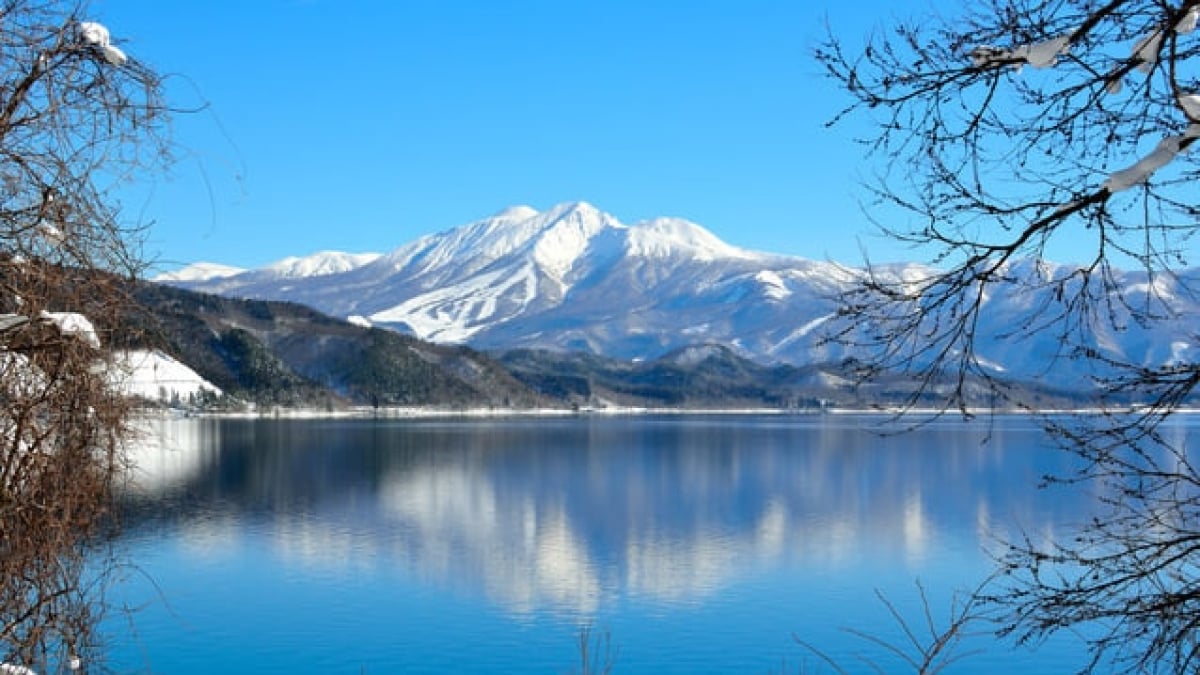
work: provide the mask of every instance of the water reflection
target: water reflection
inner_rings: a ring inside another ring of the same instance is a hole
[[[206,465],[216,461],[216,449],[220,443],[219,426],[215,421],[161,417],[142,420],[135,425],[127,449],[130,465],[126,483],[129,491],[136,494],[149,494],[159,497],[175,488],[181,487],[201,473]]]
[[[1039,532],[1086,518],[1088,503],[1030,489],[1043,474],[1066,471],[1064,454],[1047,450],[1036,428],[1018,421],[990,431],[946,423],[913,435],[879,437],[870,418],[646,418],[438,422],[182,420],[161,423],[136,452],[138,474],[129,498],[131,530],[170,530],[197,556],[229,556],[240,546],[268,547],[280,562],[342,575],[365,569],[398,571],[421,582],[486,596],[513,614],[549,611],[591,616],[607,601],[626,596],[666,604],[694,603],[753,573],[784,569],[823,570],[887,565],[927,576],[932,565],[979,558],[979,547],[1015,528]]]

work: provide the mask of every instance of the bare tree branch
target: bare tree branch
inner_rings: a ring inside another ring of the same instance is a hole
[[[100,662],[95,624],[98,615],[91,575],[103,571],[103,565],[89,567],[89,556],[111,523],[114,484],[123,471],[122,442],[129,432],[129,405],[107,378],[110,335],[98,333],[89,318],[117,312],[128,300],[104,272],[137,273],[139,226],[123,221],[111,192],[115,186],[170,162],[166,111],[157,74],[111,42],[107,29],[89,19],[86,5],[52,0],[1,0],[0,5],[0,318],[0,512],[0,662],[54,673]]]
[[[856,288],[847,295],[831,338],[868,356],[856,364],[864,381],[903,374],[916,383],[901,407],[967,414],[975,408],[999,405],[1039,413],[1052,436],[1083,460],[1077,474],[1048,477],[1048,483],[1082,485],[1098,494],[1108,512],[1061,541],[1014,541],[999,561],[1004,580],[979,597],[1008,615],[1004,633],[1032,643],[1063,629],[1084,628],[1091,647],[1089,668],[1124,667],[1146,671],[1195,671],[1200,650],[1200,476],[1185,440],[1163,423],[1184,405],[1195,404],[1200,364],[1181,356],[1157,360],[1115,349],[1111,336],[1183,323],[1176,297],[1195,297],[1188,257],[1200,225],[1195,189],[1200,167],[1190,150],[1200,136],[1200,0],[993,0],[965,5],[960,15],[902,23],[851,55],[833,32],[814,52],[825,71],[851,98],[832,125],[853,116],[871,120],[875,132],[860,142],[885,169],[868,193],[902,218],[882,225],[885,234],[929,253],[929,266],[868,266]],[[1087,415],[1048,414],[987,357],[989,347],[1026,345],[1049,334],[1058,347],[1035,355],[1047,381],[1068,372],[1092,393]],[[1001,291],[1025,301],[1002,327],[992,320],[990,298]],[[1075,262],[1059,266],[1050,255],[1069,241]],[[1143,292],[1129,293],[1130,274],[1140,275]],[[1177,336],[1189,344],[1199,337],[1193,333]]]

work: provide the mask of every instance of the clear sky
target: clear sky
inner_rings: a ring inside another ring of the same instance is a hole
[[[543,209],[564,201],[587,201],[627,223],[658,216],[681,216],[704,226],[733,246],[856,263],[864,246],[876,262],[916,257],[876,236],[861,212],[858,178],[871,172],[849,126],[827,130],[823,125],[845,99],[809,56],[829,21],[847,37],[863,36],[888,17],[890,3],[780,0],[169,0],[94,0],[93,17],[107,24],[121,49],[172,76],[168,95],[180,107],[207,101],[207,112],[178,116],[174,127],[182,159],[171,177],[125,194],[125,210],[153,222],[146,251],[164,270],[201,260],[251,267],[322,250],[387,252],[420,236],[457,226],[520,203]]]

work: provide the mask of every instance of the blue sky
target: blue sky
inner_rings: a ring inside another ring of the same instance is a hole
[[[320,250],[387,251],[421,236],[462,224],[519,203],[543,209],[564,201],[585,200],[629,223],[658,215],[693,219],[734,246],[858,263],[864,246],[876,262],[917,257],[877,237],[860,210],[858,178],[871,172],[849,126],[826,130],[824,123],[845,99],[810,58],[811,47],[823,36],[826,19],[847,37],[863,36],[885,19],[868,4],[782,0],[655,2],[631,0],[396,1],[264,0],[94,0],[94,17],[106,23],[123,50],[172,76],[168,94],[178,106],[208,102],[208,111],[178,117],[174,126],[182,160],[169,178],[124,193],[125,210],[153,222],[146,251],[165,270],[202,259],[247,267]]]

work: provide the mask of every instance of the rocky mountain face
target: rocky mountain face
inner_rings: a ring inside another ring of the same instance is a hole
[[[629,226],[585,203],[572,203],[541,212],[522,206],[416,241],[381,256],[324,253],[308,258],[292,258],[262,269],[241,271],[205,263],[162,280],[167,284],[229,296],[293,301],[358,324],[383,327],[430,341],[496,351],[523,350],[584,353],[633,362],[653,360],[696,345],[722,345],[740,357],[762,365],[804,367],[870,356],[822,339],[842,296],[864,271],[839,264],[745,250],[724,243],[697,224],[665,217]],[[1100,301],[1112,313],[1113,323],[1092,336],[1095,350],[1146,366],[1195,359],[1197,300],[1189,291],[1197,275],[1189,269],[1176,278],[1149,279],[1143,273],[1114,272],[1118,294]],[[977,352],[998,376],[1058,385],[1073,378],[1086,388],[1086,373],[1053,356],[1063,351],[1061,336],[1049,330],[1014,340],[1013,329],[1028,320],[1031,308],[1054,305],[1052,280],[1072,273],[1072,268],[1016,263],[1006,272],[1013,283],[998,283],[988,296],[982,324],[977,327]],[[891,265],[875,271],[898,278],[918,278],[928,270],[916,265]],[[1130,308],[1147,308],[1170,318],[1146,326],[1133,319]]]

